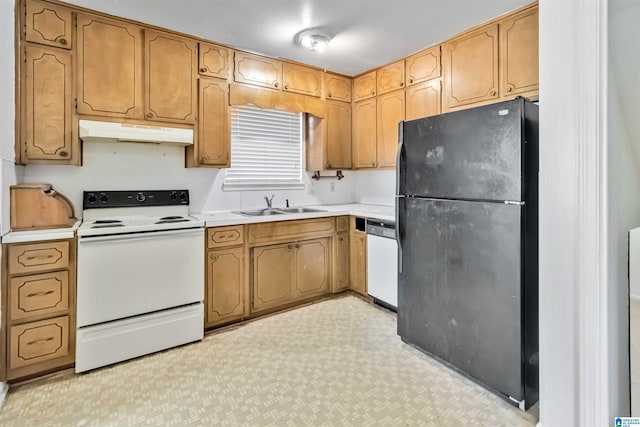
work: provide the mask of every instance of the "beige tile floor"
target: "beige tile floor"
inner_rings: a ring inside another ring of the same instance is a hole
[[[537,419],[533,414],[522,412],[470,381],[403,343],[396,334],[396,316],[352,296],[347,296],[310,305],[208,336],[200,342],[80,375],[70,374],[12,388],[0,413],[0,426],[34,426],[219,425],[232,426],[239,425],[310,426],[333,425],[373,426],[381,425],[428,426],[478,425],[483,426],[534,426]]]

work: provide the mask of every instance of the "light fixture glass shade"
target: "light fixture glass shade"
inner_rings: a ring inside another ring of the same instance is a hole
[[[301,33],[299,37],[299,43],[312,51],[323,52],[326,48],[330,41],[330,37],[326,35],[322,34],[314,33]]]

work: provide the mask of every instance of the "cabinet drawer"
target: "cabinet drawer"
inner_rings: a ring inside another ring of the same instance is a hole
[[[240,245],[244,243],[244,239],[243,226],[232,226],[228,227],[223,227],[209,228],[207,231],[207,244],[208,248],[213,248],[229,246]]]
[[[255,243],[266,242],[276,240],[286,240],[293,241],[303,239],[326,236],[333,234],[335,229],[335,222],[334,218],[320,218],[305,220],[272,222],[249,225],[249,243]]]
[[[69,355],[69,316],[60,317],[26,324],[12,327],[10,331],[10,340],[9,368],[14,369]]]
[[[56,241],[54,242],[39,243],[19,245],[10,245],[8,253],[9,263],[9,274],[12,275],[67,268],[69,261],[69,241]]]
[[[18,277],[10,279],[10,318],[14,320],[43,315],[67,310],[69,305],[69,275],[68,271],[58,271],[56,272],[35,275]]]

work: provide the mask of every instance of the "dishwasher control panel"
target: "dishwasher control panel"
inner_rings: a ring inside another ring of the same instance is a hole
[[[392,239],[396,239],[395,226],[395,222],[369,218],[371,219],[367,219],[366,226],[366,230],[367,234],[373,235],[386,238]]]

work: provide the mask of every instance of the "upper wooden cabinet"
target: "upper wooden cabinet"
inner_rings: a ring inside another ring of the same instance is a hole
[[[224,47],[206,43],[199,43],[199,72],[201,75],[218,78],[228,79],[232,55],[232,51]]]
[[[79,114],[138,119],[142,118],[143,106],[143,73],[142,60],[143,56],[142,29],[134,25],[101,17],[78,13],[77,18],[77,76],[77,110]]]
[[[405,61],[406,67],[406,84],[409,86],[442,76],[441,75],[441,47],[438,45],[408,57]]]
[[[388,65],[377,70],[377,94],[380,95],[396,90],[401,89],[405,86],[405,60],[401,60]]]
[[[358,77],[353,80],[353,100],[358,101],[373,97],[376,95],[376,87],[377,83],[376,78],[376,70],[365,74]]]
[[[283,70],[281,62],[273,59],[236,51],[235,58],[234,81],[241,83],[245,83],[264,87],[280,89],[282,85],[282,74]]]
[[[343,102],[326,100],[326,113],[324,118],[326,129],[325,133],[326,141],[326,161],[325,167],[328,169],[350,169],[352,165],[351,150],[351,131],[352,111],[351,104]]]
[[[501,66],[500,93],[502,98],[539,90],[538,21],[538,8],[536,7],[521,12],[504,20],[499,23],[500,33],[500,62]]]
[[[444,44],[442,57],[444,76],[444,100],[446,108],[451,108],[498,98],[498,23],[483,27],[452,40]]]
[[[199,164],[220,167],[229,167],[230,161],[230,118],[228,100],[228,85],[226,81],[202,76],[199,80],[199,110],[197,148]]]
[[[34,0],[26,1],[26,13],[25,32],[27,41],[67,49],[71,49],[72,45],[71,31],[72,25],[72,14],[71,10],[64,7]]]
[[[72,107],[72,91],[71,86],[72,64],[70,52],[46,47],[27,45],[25,54],[26,70],[25,75],[23,137],[24,144],[22,160],[26,164],[35,161],[52,161],[56,163],[72,163],[72,156],[78,156],[77,150],[72,150],[72,123],[70,111]]]
[[[405,112],[405,94],[404,90],[399,90],[378,97],[377,102],[377,167],[394,167],[396,163],[396,158],[398,143],[398,125],[400,121],[404,120]]]
[[[374,168],[376,164],[376,99],[371,99],[358,102],[353,104],[352,125],[352,142],[353,164],[353,168]]]
[[[405,120],[411,120],[436,115],[441,113],[441,83],[440,79],[436,79],[410,86],[406,89],[405,100]]]
[[[325,76],[326,98],[328,99],[342,101],[351,102],[352,98],[351,93],[351,87],[352,83],[350,78],[340,76],[332,74],[327,73]]]
[[[197,106],[197,62],[198,58],[197,43],[192,40],[151,30],[145,30],[145,119],[166,122],[174,122],[191,124],[195,123]]]
[[[320,97],[322,93],[322,75],[321,71],[307,67],[288,63],[283,63],[283,90],[290,92],[313,96]]]

